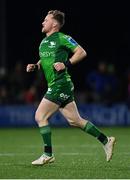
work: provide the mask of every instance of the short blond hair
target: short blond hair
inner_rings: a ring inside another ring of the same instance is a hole
[[[51,10],[47,12],[49,13],[47,14],[52,14],[54,19],[57,21],[58,21],[58,22],[61,28],[64,24],[65,22],[65,13],[62,12],[58,10]]]

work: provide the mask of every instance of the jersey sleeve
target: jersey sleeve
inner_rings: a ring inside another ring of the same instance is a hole
[[[73,52],[76,47],[80,45],[70,36],[66,35],[65,35],[63,36],[62,37],[62,45],[68,49],[72,52]]]

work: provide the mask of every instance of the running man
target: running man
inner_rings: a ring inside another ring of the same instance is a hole
[[[40,133],[43,139],[44,147],[44,151],[42,155],[36,160],[32,162],[32,165],[42,165],[56,161],[54,155],[52,151],[51,130],[48,120],[53,114],[55,112],[59,110],[62,114],[68,121],[70,125],[80,128],[83,131],[97,138],[102,144],[105,151],[106,157],[106,161],[110,161],[112,157],[114,144],[115,144],[115,137],[108,137],[104,134],[93,124],[87,120],[82,118],[79,114],[74,98],[74,87],[70,76],[68,73],[67,69],[85,58],[87,55],[86,51],[70,36],[60,32],[60,30],[64,24],[65,20],[65,14],[58,10],[50,10],[46,16],[42,24],[42,32],[46,34],[45,38],[41,42],[39,48],[39,52],[40,60],[35,64],[28,64],[26,68],[27,73],[31,71],[43,69],[48,85],[48,89],[40,103],[37,110],[35,114],[35,118],[40,130]],[[72,55],[69,59],[70,51]]]

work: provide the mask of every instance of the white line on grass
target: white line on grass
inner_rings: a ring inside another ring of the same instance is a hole
[[[70,147],[77,148],[97,148],[101,145],[99,144],[91,144],[93,145],[87,144],[84,144],[80,145],[67,145],[68,148],[72,148]],[[34,148],[38,149],[38,146],[36,145],[26,145],[22,147],[25,148]],[[61,144],[59,145],[55,145],[52,147],[57,148],[63,148],[67,146]],[[122,145],[118,144],[118,147],[122,148],[129,147],[130,147],[130,145],[126,144]]]
[[[0,156],[30,156],[35,155],[35,153],[0,153]]]
[[[58,153],[58,155],[69,156],[78,156],[81,155],[79,156],[86,155],[93,155],[97,153],[98,152],[91,151],[93,152],[64,152]],[[7,157],[11,157],[12,155],[12,157],[15,156],[34,156],[37,154],[35,153],[0,153],[0,157],[5,157],[3,156]],[[114,154],[118,156],[119,155],[129,155],[129,152],[117,152]]]
[[[0,163],[0,166],[10,166],[14,165],[12,166],[17,165],[27,165],[27,163],[15,163],[17,164],[13,163]]]
[[[37,155],[34,153],[0,153],[1,158],[3,156],[10,156],[8,157],[15,156],[28,156]],[[89,155],[93,155],[95,153],[91,152],[93,153],[88,152],[90,153],[84,152],[86,153],[72,152],[62,152],[64,153],[59,153],[57,154],[66,155],[64,156],[69,155],[67,156],[73,155],[77,156],[78,155],[85,155],[85,154]]]

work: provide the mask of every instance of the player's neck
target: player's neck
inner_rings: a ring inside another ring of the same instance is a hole
[[[59,32],[59,29],[54,29],[49,32],[47,33],[46,34],[47,37],[51,35],[56,32]]]

